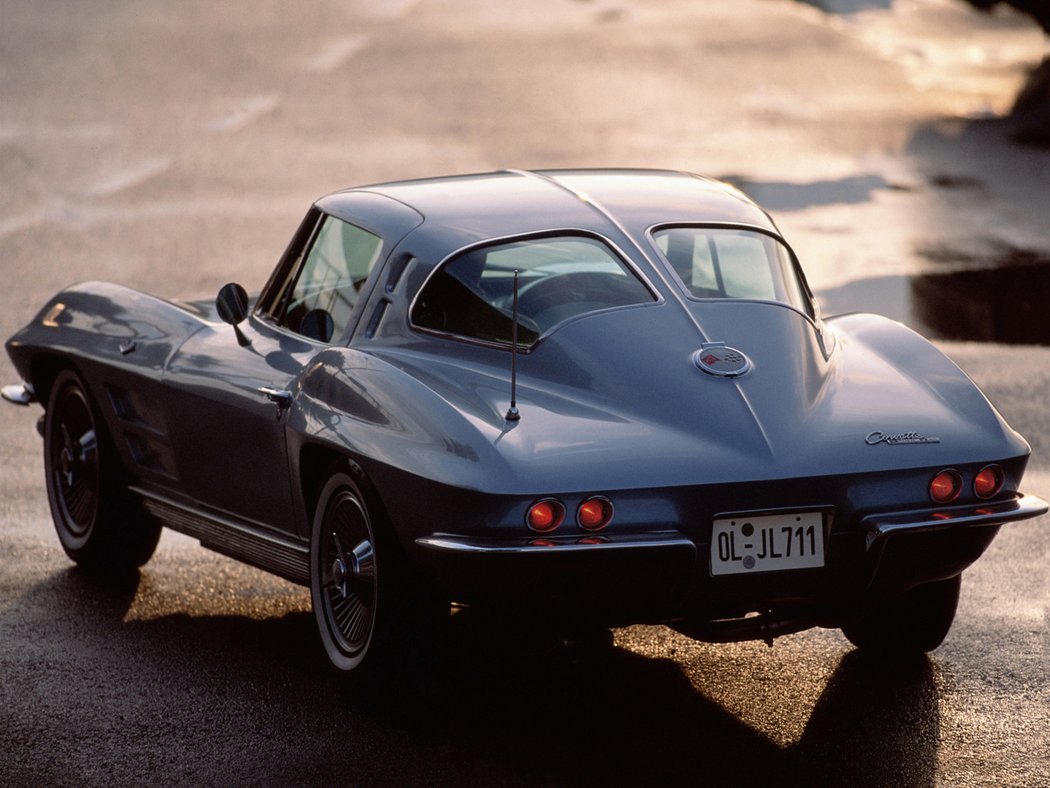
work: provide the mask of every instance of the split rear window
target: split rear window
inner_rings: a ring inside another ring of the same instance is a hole
[[[746,229],[695,226],[657,228],[652,234],[655,243],[690,296],[697,299],[741,299],[775,301],[789,305],[812,316],[812,306],[787,248],[773,237]]]

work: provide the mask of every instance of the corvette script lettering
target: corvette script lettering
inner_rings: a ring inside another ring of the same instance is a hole
[[[888,434],[878,431],[873,431],[866,436],[865,441],[868,445],[876,445],[880,443],[885,443],[890,445],[907,444],[939,443],[940,439],[935,437],[924,436],[916,432],[911,432],[895,434]]]

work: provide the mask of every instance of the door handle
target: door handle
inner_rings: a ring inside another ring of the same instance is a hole
[[[259,387],[258,391],[264,395],[271,402],[275,403],[278,408],[278,412],[289,407],[292,403],[292,394],[289,390],[278,389],[270,387]]]

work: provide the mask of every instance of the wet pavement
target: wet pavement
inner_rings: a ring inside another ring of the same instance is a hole
[[[773,181],[729,174],[730,179],[772,211],[807,263],[807,269],[827,314],[872,310],[902,321],[930,337],[956,340],[1046,345],[1050,343],[1045,306],[1050,300],[1046,269],[1050,256],[1044,197],[1050,187],[1050,153],[1044,148],[1013,144],[1019,128],[1007,114],[1031,70],[1050,50],[1045,38],[1030,19],[1000,6],[994,14],[972,14],[959,2],[894,2],[890,0],[799,0],[821,10],[828,25],[897,63],[913,89],[930,100],[931,117],[912,126],[908,138],[897,151],[860,156],[856,171],[831,179]]]
[[[0,1],[0,272],[0,336],[7,337],[59,288],[79,279],[110,279],[169,297],[208,298],[230,279],[259,288],[312,199],[343,186],[396,178],[512,167],[669,166],[732,179],[767,206],[797,251],[826,312],[878,310],[953,341],[940,343],[1034,446],[1026,488],[1050,498],[1050,348],[1007,342],[1046,343],[1050,153],[1012,143],[1003,113],[1048,44],[1037,28],[1014,14],[978,15],[954,0],[825,2],[835,13],[788,0],[736,0],[732,3],[545,0],[513,5],[467,0],[329,0],[304,10],[286,2],[140,4]],[[637,784],[1044,785],[1050,783],[1050,644],[1048,640],[1050,521],[1008,527],[965,578],[959,616],[945,644],[928,659],[891,670],[857,656],[837,631],[812,630],[765,644],[701,645],[659,626],[617,630],[612,650],[550,650],[502,641],[470,616],[457,620],[442,656],[373,693],[357,693],[326,669],[303,590],[204,550],[188,538],[167,532],[154,559],[135,577],[101,586],[69,566],[50,525],[34,412],[3,406],[0,428],[0,784]],[[3,357],[2,383],[14,376]]]

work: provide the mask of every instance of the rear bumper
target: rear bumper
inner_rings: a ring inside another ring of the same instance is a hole
[[[936,532],[951,529],[997,525],[1037,517],[1048,512],[1049,504],[1042,499],[1032,495],[1018,494],[1015,499],[971,505],[897,513],[873,515],[863,519],[862,523],[866,533],[866,547],[870,549],[896,535]]]
[[[455,600],[472,604],[493,604],[519,618],[542,616],[546,622],[598,621],[608,626],[663,620],[676,614],[697,564],[697,544],[678,532],[658,534],[514,539],[510,540],[437,534],[415,540],[435,581]]]
[[[697,543],[677,530],[637,535],[618,534],[564,537],[533,537],[512,539],[439,533],[415,539],[418,546],[440,553],[471,555],[520,555],[543,556],[631,550],[665,550],[697,553]],[[979,504],[876,514],[861,519],[866,549],[871,550],[896,535],[907,535],[1003,524],[1036,517],[1046,513],[1050,507],[1046,501],[1034,495],[1017,494],[1015,498]]]
[[[918,584],[956,576],[979,558],[1003,524],[1041,516],[1049,510],[1047,502],[1036,496],[1019,494],[1013,499],[936,509],[875,515],[863,519],[865,563],[868,578],[867,589],[872,592],[889,593],[903,591]]]
[[[706,619],[738,616],[754,610],[809,610],[816,620],[831,621],[865,596],[897,594],[919,584],[958,575],[980,557],[1003,524],[1039,516],[1048,511],[1048,504],[1037,496],[1019,495],[1011,499],[971,505],[877,514],[840,526],[828,538],[825,568],[712,577],[708,559],[710,544],[677,531],[629,535],[518,538],[512,539],[439,533],[415,539],[415,546],[437,580],[461,601],[498,600],[500,604],[516,603],[523,609],[557,609],[568,615],[588,613],[618,624],[686,618]]]
[[[638,551],[664,551],[685,552],[695,559],[696,545],[692,540],[676,531],[633,536],[629,535],[545,538],[541,537],[516,539],[512,540],[463,536],[448,534],[437,534],[417,539],[415,544],[439,552],[468,555],[515,556],[540,556],[593,554],[627,550]]]

